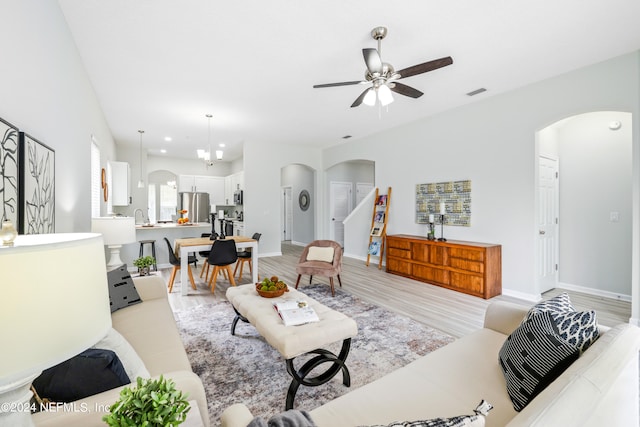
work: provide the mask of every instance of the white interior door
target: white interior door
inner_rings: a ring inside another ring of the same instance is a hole
[[[372,183],[356,183],[356,206],[358,206],[363,199],[369,194],[374,187]]]
[[[539,200],[538,225],[538,281],[540,292],[543,293],[557,286],[558,276],[558,263],[559,195],[559,187],[558,160],[549,157],[539,156],[539,180],[538,184]]]
[[[349,182],[330,182],[330,238],[344,246],[344,227],[343,222],[344,220],[352,210],[352,184]]]
[[[288,241],[292,240],[293,217],[292,212],[292,187],[283,187],[282,196],[282,204],[283,208],[282,210],[281,231],[282,229],[281,240],[284,241]]]

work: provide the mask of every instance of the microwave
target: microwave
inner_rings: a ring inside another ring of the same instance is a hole
[[[236,190],[234,193],[234,205],[242,205],[243,203],[243,191],[241,190]]]

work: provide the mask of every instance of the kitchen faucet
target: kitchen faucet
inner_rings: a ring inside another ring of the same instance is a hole
[[[146,219],[145,221],[143,210],[139,208],[138,208],[134,210],[134,220],[135,224],[139,224],[138,223],[136,219],[137,213],[140,212],[143,223],[146,223]]]

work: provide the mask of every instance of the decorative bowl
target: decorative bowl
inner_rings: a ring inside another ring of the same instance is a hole
[[[283,289],[276,290],[272,291],[263,291],[259,288],[263,285],[261,283],[257,283],[256,286],[256,290],[258,294],[262,297],[267,298],[273,298],[281,296],[286,292],[288,292],[288,286]]]

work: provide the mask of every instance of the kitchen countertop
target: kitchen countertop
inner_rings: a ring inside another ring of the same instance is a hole
[[[167,223],[159,223],[151,225],[147,225],[137,224],[135,226],[137,230],[145,230],[164,229],[168,229],[183,228],[187,229],[192,228],[198,228],[202,227],[211,228],[211,224],[207,222],[201,223],[191,223],[187,224]]]

